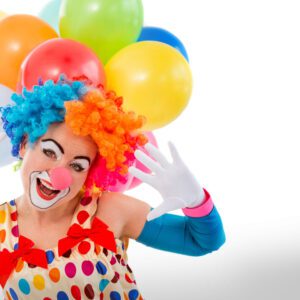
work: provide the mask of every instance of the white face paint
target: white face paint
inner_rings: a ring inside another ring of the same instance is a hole
[[[32,172],[30,176],[30,197],[32,204],[39,208],[46,209],[52,206],[61,199],[65,197],[70,191],[70,187],[63,190],[54,190],[51,183],[48,173],[45,171],[41,172]]]
[[[49,140],[42,140],[40,146],[41,144],[41,149],[44,154],[48,157],[53,160],[60,160],[62,157],[64,153],[62,148],[58,143],[51,139],[47,139]],[[79,172],[83,171],[87,171],[90,165],[90,161],[89,158],[82,156],[76,156],[74,160],[70,165],[72,166],[75,171]]]

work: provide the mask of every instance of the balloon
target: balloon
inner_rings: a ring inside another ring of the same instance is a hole
[[[136,160],[135,165],[136,168],[146,173],[150,174],[152,172],[147,167],[138,160]],[[148,139],[148,142],[152,144],[156,147],[158,148],[157,142],[153,133],[151,132],[144,132]],[[132,189],[136,187],[143,182],[138,179],[139,178],[133,177],[133,179],[128,189]],[[144,147],[138,147],[138,149],[142,151],[151,157],[151,156],[148,152]],[[153,159],[155,160],[154,157]]]
[[[111,56],[124,47],[136,41],[141,31],[143,20],[143,9],[141,0],[68,0],[64,0],[61,7],[59,27],[61,36],[65,38],[70,38],[79,41],[93,49],[103,63],[105,64]]]
[[[138,39],[138,42],[143,41],[155,41],[162,42],[171,46],[178,50],[185,58],[188,62],[189,61],[187,52],[184,46],[180,40],[174,35],[168,31],[164,29],[156,27],[143,27],[142,31]]]
[[[59,79],[59,75],[63,73],[70,79],[78,77],[86,77],[96,85],[100,84],[105,86],[105,74],[102,64],[94,53],[90,49],[78,42],[67,39],[57,38],[45,42],[34,49],[26,58],[21,66],[20,81],[18,90],[21,91],[21,87],[25,87],[28,89],[37,84],[39,79],[45,81],[49,79],[56,81]]]
[[[14,90],[16,89],[19,69],[23,60],[29,52],[42,42],[57,37],[57,33],[46,23],[35,16],[27,15],[11,15],[0,20],[0,70],[1,68],[0,76],[0,82]]]
[[[17,159],[18,158],[12,156],[11,152],[12,148],[12,143],[11,145],[10,140],[4,131],[3,127],[3,123],[1,119],[1,112],[0,115],[0,167],[2,167],[16,161]],[[12,90],[1,84],[0,85],[0,107],[8,105],[8,104],[15,105],[15,103],[10,99],[13,92]]]
[[[182,55],[176,50],[170,46],[159,42],[146,41],[133,44],[123,49],[113,56],[107,64],[105,68],[107,79],[107,88],[113,90],[124,98],[124,109],[130,111],[134,111],[138,114],[143,115],[147,118],[147,122],[142,129],[150,131],[162,127],[172,121],[183,111],[187,104],[191,94],[192,88],[192,77],[190,68],[188,63]]]
[[[59,33],[59,27],[58,29],[59,19],[59,11],[61,4],[61,0],[52,0],[45,5],[38,15],[40,18],[46,22],[52,27]]]
[[[8,15],[4,12],[2,11],[0,11],[0,12],[0,19],[1,19],[6,16]]]

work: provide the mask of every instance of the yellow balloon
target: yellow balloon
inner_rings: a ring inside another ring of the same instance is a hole
[[[0,19],[1,19],[6,16],[8,15],[4,12],[2,11],[0,11],[0,12]]]
[[[143,129],[150,131],[164,126],[177,118],[187,105],[192,92],[192,75],[189,65],[184,57],[175,49],[167,44],[151,41],[145,41],[132,44],[124,48],[113,56],[108,62],[105,67],[107,79],[107,88],[113,90],[124,99],[124,109],[128,111],[134,111],[138,114],[143,115],[147,118],[147,122]]]

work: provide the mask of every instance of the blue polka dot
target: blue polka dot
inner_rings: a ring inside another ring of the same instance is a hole
[[[113,300],[120,300],[121,299],[120,294],[116,291],[112,291],[110,294],[110,299]]]
[[[136,300],[138,298],[139,292],[135,289],[134,289],[130,291],[128,295],[129,295],[129,299],[132,300]]]
[[[58,292],[57,296],[57,300],[69,300],[69,299],[66,293],[62,291]]]
[[[11,288],[9,289],[10,293],[10,294],[13,300],[18,300],[19,299],[15,291]]]
[[[99,284],[99,289],[102,293],[103,292],[105,288],[106,288],[109,283],[109,280],[105,279],[102,279]]]
[[[106,287],[109,283],[109,280],[105,279],[102,279],[99,284],[99,288],[102,293]]]
[[[14,246],[14,250],[17,250],[19,246],[17,242]]]
[[[96,268],[99,274],[100,273],[101,275],[105,275],[107,273],[107,269],[103,263],[99,261],[98,261],[96,265]]]
[[[15,202],[14,199],[10,201],[10,205],[15,206]]]
[[[30,286],[26,280],[25,279],[21,279],[20,281],[19,279],[19,288],[21,291],[22,292],[26,295],[30,294]]]
[[[51,264],[54,259],[55,255],[54,257],[54,252],[50,250],[48,251],[46,251],[46,253],[48,264]]]

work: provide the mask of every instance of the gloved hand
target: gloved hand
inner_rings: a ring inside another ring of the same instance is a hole
[[[161,195],[163,199],[162,203],[148,214],[147,219],[149,221],[158,217],[170,211],[188,207],[190,208],[198,206],[205,200],[205,194],[201,186],[187,167],[182,160],[178,152],[173,143],[168,143],[173,160],[173,162],[169,163],[163,154],[154,146],[150,143],[145,144],[145,148],[148,152],[156,161],[155,161],[140,150],[136,150],[134,154],[136,158],[155,174],[147,174],[134,167],[130,167],[128,171],[134,176],[156,189]]]

